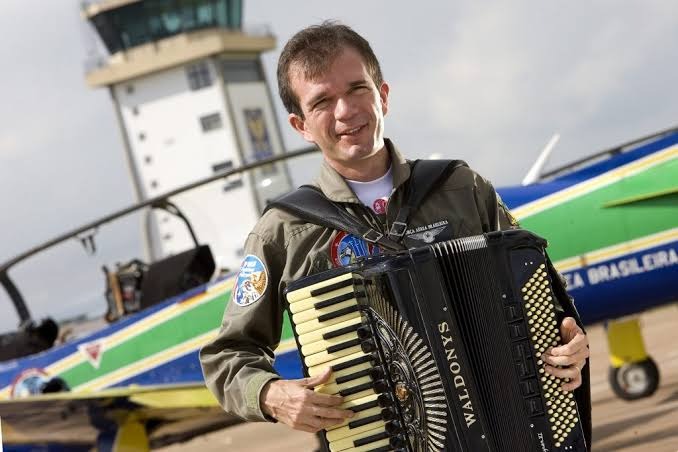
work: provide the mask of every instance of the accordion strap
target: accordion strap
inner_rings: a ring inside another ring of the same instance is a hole
[[[358,236],[369,242],[378,244],[382,247],[391,251],[395,251],[404,249],[402,245],[390,239],[379,232],[364,224],[345,210],[342,206],[328,199],[318,188],[308,185],[303,185],[296,190],[280,197],[269,204],[265,210],[275,207],[293,214],[311,223],[337,230],[345,231]]]
[[[407,190],[402,204],[388,233],[388,237],[393,240],[400,240],[406,232],[408,224],[409,217],[412,211],[416,210],[426,196],[442,177],[452,172],[462,166],[468,166],[463,160],[417,160],[413,162],[410,177],[408,181]]]
[[[443,176],[461,166],[467,166],[465,162],[460,160],[415,160],[413,164],[404,199],[390,230],[386,236],[360,221],[344,209],[341,205],[330,200],[316,187],[309,185],[303,185],[296,190],[280,197],[269,204],[265,210],[275,207],[293,214],[311,223],[337,230],[345,231],[358,236],[371,243],[375,243],[388,250],[393,251],[401,250],[406,248],[400,242],[407,229],[407,222],[412,211],[416,210],[425,197]]]

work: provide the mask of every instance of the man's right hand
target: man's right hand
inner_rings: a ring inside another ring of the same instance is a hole
[[[355,414],[351,411],[338,408],[344,400],[341,396],[316,393],[313,388],[330,380],[331,371],[329,367],[325,372],[316,376],[297,380],[273,380],[266,384],[261,393],[261,401],[262,411],[269,416],[296,429],[314,433],[318,431],[341,423]]]

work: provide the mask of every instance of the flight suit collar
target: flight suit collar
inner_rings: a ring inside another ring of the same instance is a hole
[[[330,165],[323,159],[319,175],[314,182],[330,200],[337,202],[360,203],[358,198],[348,185],[345,179]],[[407,161],[389,139],[385,138],[385,146],[391,157],[392,170],[394,189],[398,188],[401,185],[410,177],[410,167]]]

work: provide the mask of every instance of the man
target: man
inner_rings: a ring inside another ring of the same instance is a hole
[[[250,234],[245,245],[246,257],[239,275],[233,299],[226,310],[220,335],[201,350],[201,359],[207,385],[215,394],[225,410],[249,420],[277,420],[300,430],[315,432],[342,422],[354,413],[340,408],[342,397],[315,393],[312,388],[329,380],[331,372],[300,380],[282,380],[272,369],[273,352],[280,339],[284,305],[283,291],[289,283],[307,275],[335,266],[341,266],[358,256],[379,251],[376,247],[352,235],[313,224],[275,208],[266,212]],[[348,27],[328,22],[301,30],[288,41],[279,59],[278,78],[280,96],[289,113],[289,124],[305,139],[321,148],[324,161],[316,185],[330,200],[340,204],[355,217],[379,231],[388,231],[403,201],[404,188],[410,175],[410,165],[384,136],[384,117],[388,111],[389,85],[383,80],[379,64],[367,41]],[[403,241],[409,247],[512,227],[512,219],[487,181],[463,165],[441,182],[411,215]],[[588,356],[588,340],[572,318],[566,318],[560,327],[564,345],[553,349],[544,357],[550,374],[571,379],[564,388],[571,391],[581,384],[581,370]],[[264,272],[266,284],[256,296],[240,301],[239,292],[254,272]]]

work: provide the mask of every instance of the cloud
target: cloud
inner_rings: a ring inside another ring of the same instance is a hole
[[[20,156],[19,148],[21,139],[17,134],[10,133],[9,131],[0,131],[0,154],[4,160],[14,159]]]
[[[397,128],[417,124],[424,143],[440,152],[446,152],[441,146],[448,146],[447,155],[468,158],[485,174],[501,184],[516,182],[554,131],[560,131],[564,137],[555,154],[563,154],[562,144],[572,146],[564,153],[569,159],[633,137],[634,133],[648,133],[671,125],[678,111],[675,106],[647,121],[631,109],[619,112],[619,103],[643,105],[650,111],[664,110],[670,85],[663,73],[677,74],[676,62],[658,58],[662,54],[676,53],[678,34],[675,25],[676,7],[664,2],[644,3],[636,7],[619,8],[609,3],[601,5],[568,4],[565,10],[560,3],[536,6],[531,3],[476,2],[460,8],[448,31],[429,43],[435,47],[426,52],[439,54],[439,63],[420,70],[401,70],[393,96],[404,113],[396,114]],[[647,128],[634,132],[625,125],[642,123]],[[607,118],[614,118],[618,125],[611,128]],[[673,90],[668,96],[677,100]]]

